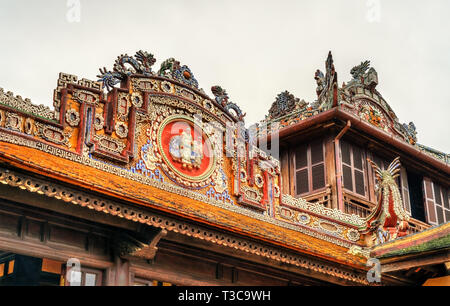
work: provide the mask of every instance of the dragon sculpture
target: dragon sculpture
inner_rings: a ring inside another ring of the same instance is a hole
[[[353,78],[351,82],[349,83],[359,83],[361,84],[368,89],[372,90],[376,89],[375,88],[378,84],[378,75],[376,71],[373,67],[370,67],[370,61],[366,60],[359,65],[352,68],[350,72]]]
[[[350,73],[354,79],[357,79],[365,74],[368,69],[369,69],[370,65],[370,61],[367,60],[363,62],[362,61],[360,65],[356,66],[351,69]]]
[[[213,93],[215,97],[215,101],[220,105],[228,112],[237,120],[239,121],[243,121],[243,119],[246,115],[246,113],[243,113],[238,105],[230,101],[228,101],[229,98],[227,92],[226,94],[226,90],[219,86],[212,86],[211,88],[211,92]],[[234,110],[235,114],[231,113],[230,110]]]
[[[162,63],[158,72],[159,77],[160,76],[167,77],[172,77],[173,70],[174,71],[175,71],[180,68],[180,62],[175,60],[174,58],[169,58]]]
[[[183,83],[192,87],[198,88],[198,83],[189,67],[185,65],[181,66],[179,61],[178,61],[173,58],[169,58],[162,63],[158,72],[158,75],[164,77],[173,79],[179,82]]]
[[[116,60],[113,67],[113,71],[109,71],[105,68],[99,68],[100,74],[96,76],[100,79],[98,81],[103,82],[103,87],[106,87],[108,91],[112,89],[115,85],[126,79],[128,75],[129,76],[133,74],[142,74],[146,76],[149,76],[153,74],[151,67],[156,61],[152,54],[148,53],[141,50],[136,53],[134,57],[123,54],[119,56]]]
[[[408,223],[409,215],[404,211],[400,192],[395,180],[395,178],[399,176],[401,164],[400,163],[399,157],[396,157],[386,170],[381,170],[374,162],[369,159],[368,160],[374,171],[379,186],[378,191],[378,198],[377,205],[371,214],[366,218],[367,226],[370,232],[374,232],[373,239],[376,245],[407,235],[409,226]]]
[[[212,92],[215,97],[215,101],[220,105],[225,106],[228,102],[229,97],[228,96],[225,89],[224,89],[219,86],[212,86],[211,89]]]
[[[123,54],[118,57],[115,61],[112,72],[104,68],[99,69],[101,74],[97,75],[99,81],[103,82],[103,87],[110,91],[116,84],[126,80],[128,76],[137,74],[139,75],[150,76],[155,75],[151,69],[157,60],[149,53],[141,50],[136,53],[134,57]],[[198,89],[198,83],[189,67],[185,66],[180,66],[180,62],[175,60],[174,58],[169,58],[162,63],[157,75],[163,77],[172,79]]]
[[[416,128],[413,122],[408,123],[410,124],[403,124],[402,126],[405,132],[405,135],[409,141],[409,143],[413,145],[416,144],[417,140],[417,133]]]

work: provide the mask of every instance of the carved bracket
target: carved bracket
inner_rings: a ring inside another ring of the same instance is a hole
[[[154,258],[158,249],[157,246],[161,238],[165,237],[168,231],[164,229],[150,227],[146,227],[146,228],[137,234],[133,234],[121,233],[116,236],[114,240],[114,246],[115,250],[122,258],[133,257],[137,257],[152,261]]]

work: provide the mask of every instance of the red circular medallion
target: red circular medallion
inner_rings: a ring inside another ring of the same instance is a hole
[[[159,131],[160,139],[160,150],[165,161],[174,172],[192,181],[200,181],[206,179],[212,173],[213,159],[214,161],[213,151],[209,139],[202,129],[189,120],[185,119],[176,118],[172,120],[166,120],[161,126]]]

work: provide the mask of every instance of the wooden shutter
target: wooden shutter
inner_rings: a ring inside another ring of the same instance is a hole
[[[439,185],[435,183],[433,183],[434,196],[435,200],[435,204],[437,219],[438,224],[440,224],[444,223],[444,217],[443,213],[442,202],[443,202],[441,196],[441,189]]]
[[[297,149],[295,155],[295,162],[296,168],[297,170],[302,168],[307,167],[308,162],[307,159],[307,146],[305,145],[300,145]]]
[[[310,152],[312,184],[312,190],[317,190],[325,187],[325,171],[324,154],[323,141],[317,141],[312,143],[310,147]]]
[[[435,207],[435,202],[434,197],[433,186],[432,182],[428,178],[424,178],[423,185],[425,201],[424,205],[425,207],[427,223],[435,225],[437,224],[437,222]]]
[[[355,189],[354,191],[359,194],[363,196],[367,195],[366,194],[365,189],[364,168],[364,164],[363,160],[364,152],[358,147],[354,146],[352,147],[353,155],[353,160]]]
[[[450,197],[449,190],[447,189],[443,189],[443,200],[444,200],[443,204],[446,209],[450,209],[450,202],[449,195]],[[446,220],[449,221],[450,221],[450,220]]]
[[[442,224],[448,221],[450,221],[450,211],[449,204],[448,193],[447,189],[435,183],[433,183],[434,194],[437,219],[438,224]]]
[[[351,191],[366,197],[365,172],[364,151],[360,148],[349,144],[345,142],[341,142],[341,147],[342,169],[343,174],[344,188]]]
[[[301,170],[296,172],[296,191],[297,195],[303,194],[304,193],[309,192],[309,180],[308,169],[303,169]]]
[[[350,146],[349,144],[345,142],[341,142],[341,156],[342,162],[343,182],[344,188],[349,189],[347,190],[353,191],[353,177],[352,172],[351,157],[351,153]]]
[[[285,150],[281,151],[281,156],[280,160],[281,164],[281,181],[279,185],[281,188],[281,192],[284,194],[290,194],[290,190],[289,186],[294,183],[293,182],[292,183],[293,179],[291,181],[289,173],[290,171],[289,166],[289,152],[288,150]]]
[[[444,206],[443,205],[444,210],[445,222],[449,222],[450,220],[450,200],[449,195],[450,197],[449,190],[450,189],[445,188],[443,189],[442,190],[442,195]]]
[[[442,188],[443,194],[443,205],[445,220],[445,222],[449,222],[450,220],[450,200],[449,195],[450,197],[449,190],[450,189],[445,188],[443,190]]]
[[[295,154],[295,162],[296,184],[296,194],[299,195],[304,193],[309,192],[309,186],[308,151],[308,147],[306,144],[302,144],[296,149]]]
[[[325,187],[325,172],[324,149],[323,142],[321,139],[320,141],[316,141],[310,144],[305,144],[299,145],[295,152],[295,162],[296,184],[296,195],[299,195],[317,190]]]
[[[406,169],[402,167],[401,170],[399,178],[400,177],[401,178],[399,188],[401,194],[405,211],[410,215],[411,215],[411,208],[409,191],[409,187]]]

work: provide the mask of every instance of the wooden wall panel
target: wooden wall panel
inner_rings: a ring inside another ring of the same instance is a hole
[[[0,211],[0,232],[8,233],[9,234],[13,235],[17,235],[19,231],[21,217],[18,215],[13,214],[2,211]]]
[[[280,153],[281,159],[280,157],[281,163],[281,182],[282,180],[281,187],[281,192],[284,194],[288,194],[290,193],[289,184],[290,186],[289,167],[289,154],[288,150],[283,149]]]
[[[26,222],[26,226],[25,235],[27,238],[34,239],[42,241],[43,240],[43,236],[44,222],[42,222],[34,220],[27,219]]]
[[[55,225],[51,225],[49,235],[49,241],[52,242],[64,244],[82,249],[86,249],[87,239],[87,234],[73,229],[59,226]]]
[[[171,270],[177,271],[177,273],[194,275],[208,279],[216,279],[217,262],[209,261],[205,258],[201,259],[188,256],[180,256],[179,254],[175,254],[171,252],[167,252],[163,250],[159,250],[156,255],[155,262],[158,266],[166,269]]]

